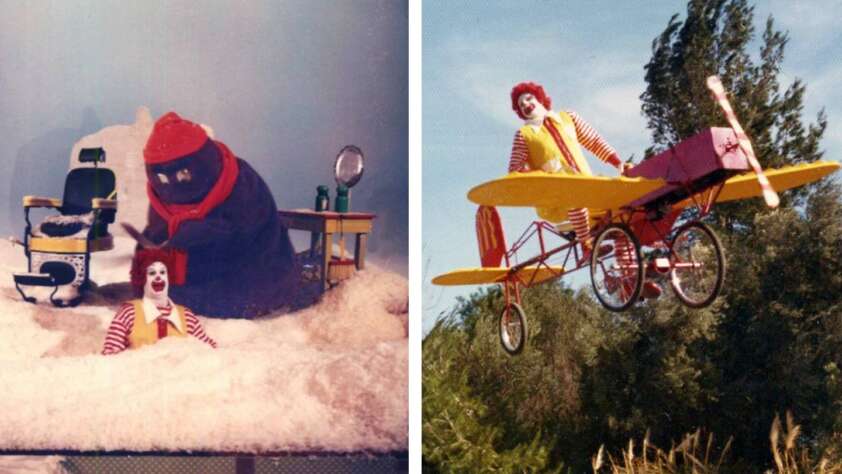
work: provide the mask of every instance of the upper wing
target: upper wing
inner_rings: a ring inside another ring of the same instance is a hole
[[[766,169],[765,174],[775,191],[781,191],[801,186],[818,180],[840,168],[840,163],[836,162],[818,161],[818,162],[802,164],[775,169]],[[762,195],[762,190],[757,181],[755,173],[751,172],[728,179],[718,197],[716,202],[723,202],[754,197]]]
[[[635,200],[664,185],[665,181],[639,178],[590,176],[539,172],[512,173],[505,176],[479,185],[471,189],[468,194],[468,199],[477,204],[489,206],[503,206],[561,208],[569,209],[573,208],[616,209],[626,205]]]

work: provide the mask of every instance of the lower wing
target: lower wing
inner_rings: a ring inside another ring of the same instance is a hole
[[[563,267],[551,266],[527,266],[514,271],[510,267],[471,268],[459,269],[434,277],[431,283],[444,286],[471,285],[502,283],[510,276],[526,284],[536,284],[562,275],[564,271]]]

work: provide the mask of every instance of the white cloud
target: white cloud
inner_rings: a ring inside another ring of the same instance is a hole
[[[510,107],[509,92],[512,86],[520,81],[529,80],[541,83],[552,98],[554,109],[575,109],[626,156],[641,151],[648,141],[644,121],[640,114],[640,94],[643,89],[642,66],[647,52],[625,51],[600,51],[592,45],[577,44],[553,31],[535,31],[515,39],[484,41],[468,41],[465,37],[453,38],[443,48],[449,75],[446,80],[448,88],[486,117],[502,126],[514,129],[521,123]]]
[[[768,9],[757,9],[756,18],[758,32],[762,32],[767,16],[771,13],[778,28],[789,32],[791,39],[795,40],[809,48],[822,48],[833,45],[838,35],[828,34],[838,29],[839,18],[842,17],[842,2],[835,0],[824,1],[794,2],[790,0],[774,0],[768,5]]]
[[[473,105],[482,113],[502,125],[515,126],[519,121],[510,108],[508,94],[514,84],[524,80],[541,81],[547,67],[547,57],[557,57],[564,54],[564,50],[552,46],[558,43],[541,34],[532,34],[515,39],[483,41],[470,41],[462,37],[454,37],[445,47],[444,56],[447,62],[446,70],[451,74],[448,78],[452,89],[460,96]],[[535,47],[537,44],[548,45],[548,49]]]
[[[642,151],[649,143],[649,135],[644,117],[640,113],[640,102],[639,95],[643,88],[642,80],[640,83],[628,82],[612,87],[601,89],[588,98],[591,105],[581,108],[581,113],[586,115],[594,127],[617,149],[621,156],[626,157],[634,152],[640,158]]]

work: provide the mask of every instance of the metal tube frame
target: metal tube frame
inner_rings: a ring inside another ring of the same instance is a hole
[[[542,220],[536,220],[531,223],[504,255],[506,266],[510,268],[502,281],[506,305],[513,300],[521,305],[521,294],[520,287],[529,288],[535,284],[539,269],[543,268],[553,276],[549,278],[542,278],[541,282],[583,269],[590,266],[590,262],[581,260],[584,254],[579,240],[557,230],[552,224]],[[621,223],[629,226],[636,216],[643,214],[645,218],[643,222],[651,228],[659,237],[654,246],[666,249],[670,256],[670,270],[694,264],[684,264],[675,262],[670,243],[677,226],[673,226],[665,233],[654,224],[664,216],[657,216],[658,209],[656,204],[639,207],[624,207],[615,212],[610,210],[592,226],[588,239],[593,239],[610,224]],[[690,222],[698,221],[707,216],[724,187],[724,181],[699,191],[692,192],[689,181],[681,183],[692,203],[686,207],[695,207],[699,212]],[[522,262],[511,265],[512,260],[517,261],[517,252],[534,238],[538,238],[539,254]],[[557,272],[547,263],[550,258],[563,253],[562,270]],[[563,239],[565,243],[548,249],[545,233]],[[521,270],[531,266],[537,267],[528,279],[523,276]],[[633,264],[630,268],[636,270],[638,265]],[[655,216],[650,217],[654,211]]]

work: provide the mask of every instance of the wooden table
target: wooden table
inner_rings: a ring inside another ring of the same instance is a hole
[[[301,230],[323,234],[320,250],[322,259],[321,277],[323,288],[327,288],[329,284],[328,277],[328,269],[332,254],[333,234],[355,234],[354,262],[357,270],[363,269],[365,265],[366,248],[367,238],[372,229],[372,222],[376,215],[371,213],[350,212],[340,213],[329,211],[318,212],[310,210],[279,210],[278,213],[282,223],[290,230]]]

